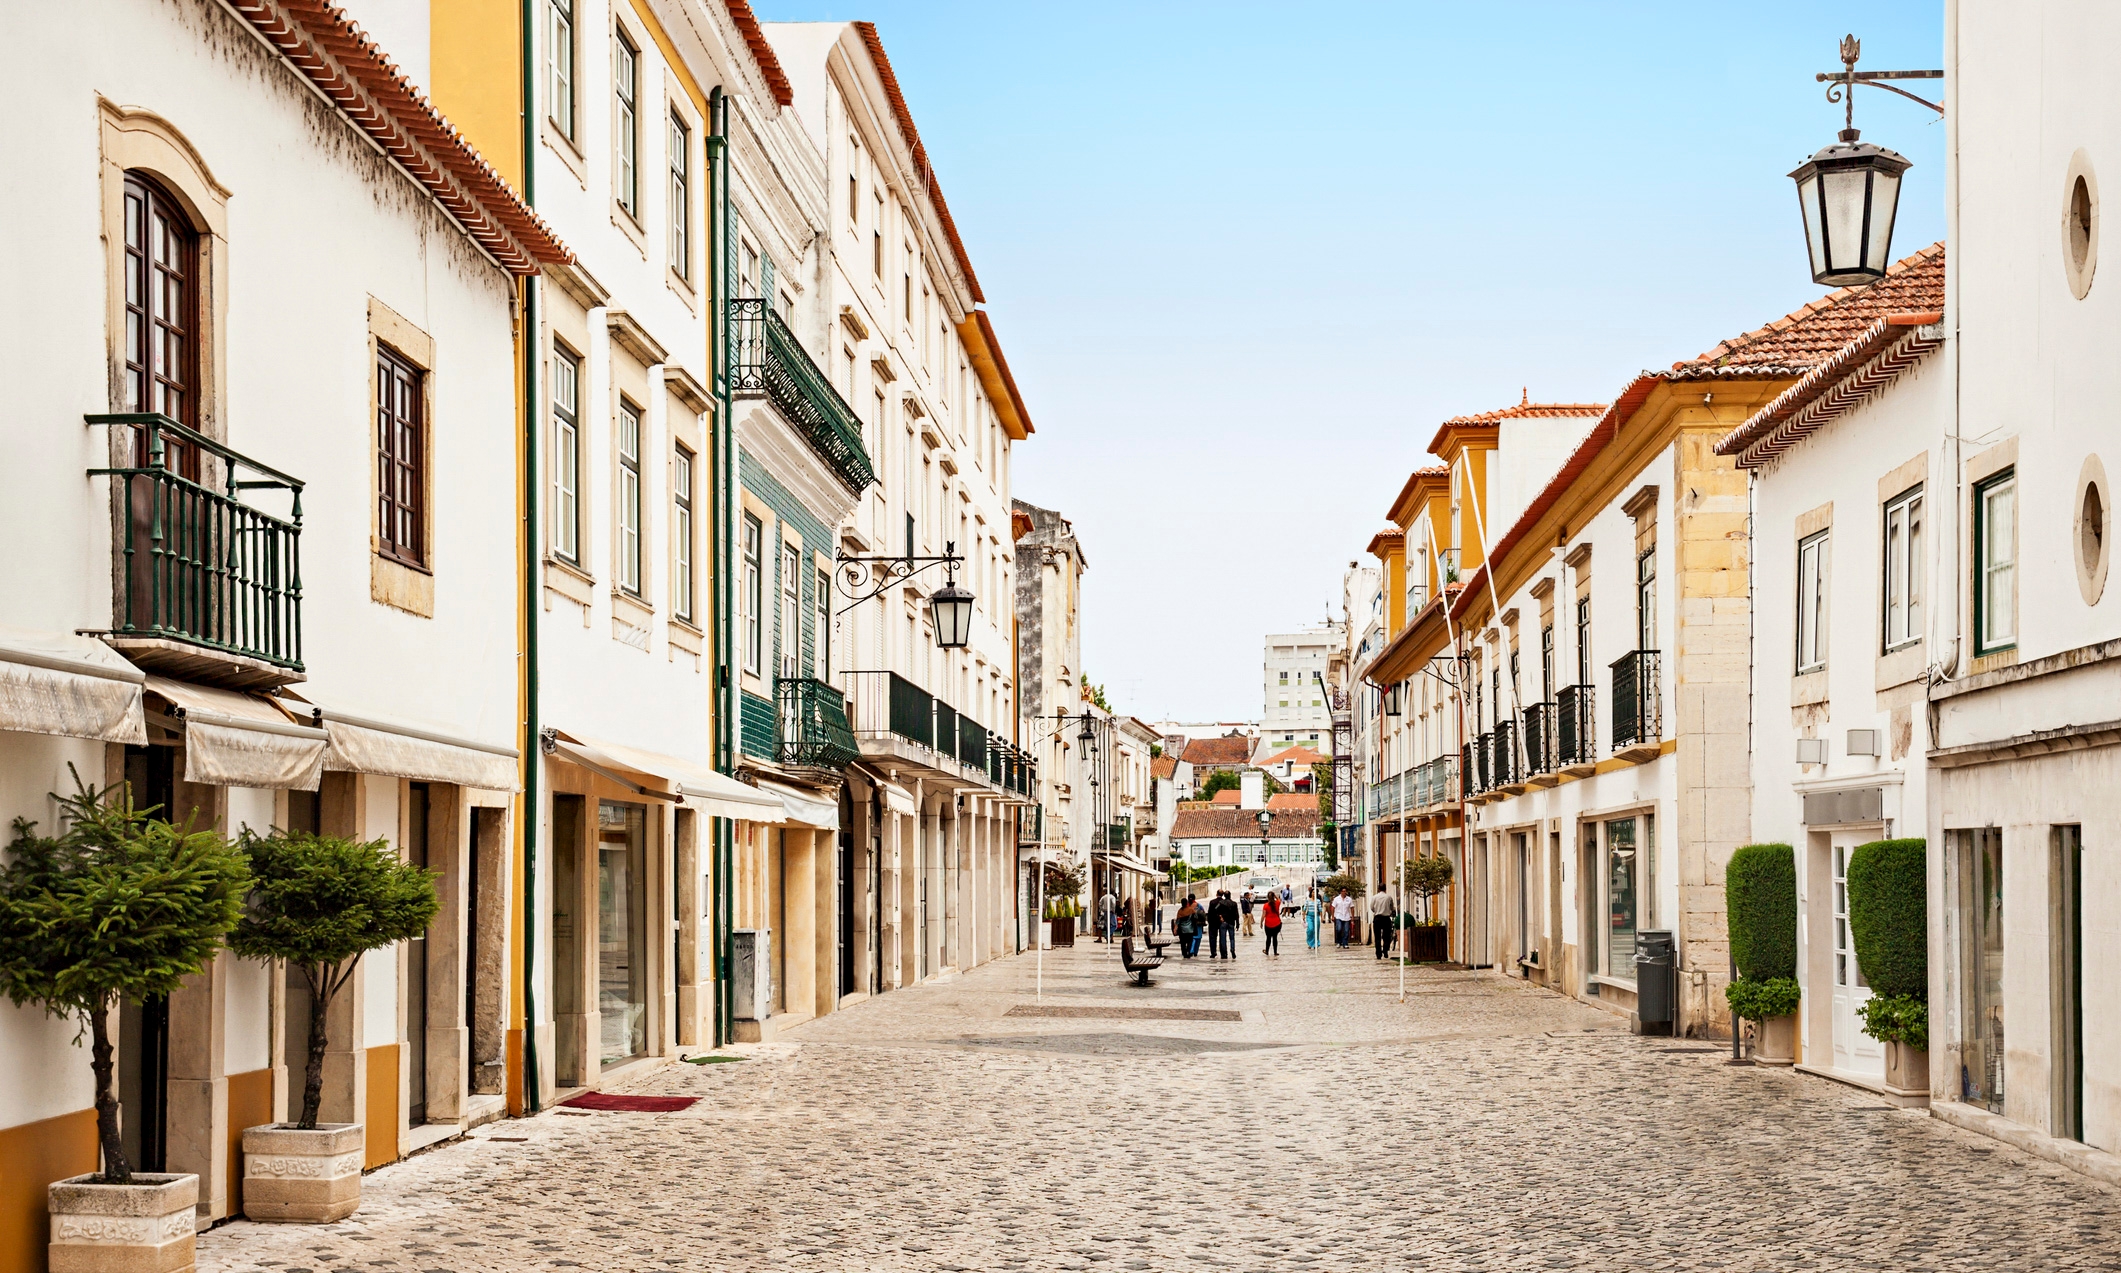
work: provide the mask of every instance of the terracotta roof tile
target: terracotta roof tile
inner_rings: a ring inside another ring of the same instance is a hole
[[[1270,812],[1311,810],[1315,811],[1318,807],[1319,795],[1311,792],[1282,792],[1268,798],[1267,805]]]
[[[1601,403],[1530,403],[1527,390],[1521,403],[1498,410],[1454,417],[1444,422],[1444,426],[1477,425],[1493,423],[1508,419],[1569,417],[1580,418],[1594,418],[1602,414],[1607,404]]]
[[[1673,363],[1666,379],[1802,375],[1839,352],[1887,314],[1941,309],[1945,274],[1944,244],[1940,242],[1924,248],[1889,266],[1886,276],[1863,287],[1837,289],[1762,327],[1726,340],[1695,358]]]
[[[1219,808],[1207,809],[1182,808],[1175,817],[1170,836],[1171,840],[1190,839],[1221,839],[1258,840],[1260,836],[1257,811]],[[1270,810],[1269,836],[1282,839],[1315,838],[1318,834],[1319,816],[1315,806],[1307,810]]]
[[[793,106],[794,98],[792,86],[747,0],[726,0],[727,8],[737,25],[747,47],[757,62],[777,104],[782,107]]]
[[[1242,795],[1240,789],[1226,788],[1215,792],[1211,799],[1211,803],[1215,805],[1237,805],[1241,803]]]
[[[875,64],[895,119],[913,159],[916,175],[934,206],[973,300],[983,304],[985,299],[944,197],[935,179],[931,164],[874,23],[856,20],[853,24]]]
[[[1220,738],[1191,740],[1187,745],[1182,758],[1190,764],[1196,766],[1243,767],[1249,765],[1254,739],[1246,735],[1235,735]]]
[[[1163,779],[1169,779],[1174,778],[1179,758],[1168,753],[1155,759],[1152,763],[1152,777]]]
[[[1316,750],[1304,745],[1297,745],[1283,750],[1267,757],[1263,764],[1277,764],[1285,761],[1296,764],[1314,764],[1322,761],[1326,758]]]

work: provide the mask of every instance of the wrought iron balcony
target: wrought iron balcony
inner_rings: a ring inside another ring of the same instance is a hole
[[[810,678],[779,678],[776,687],[779,726],[775,752],[777,764],[839,770],[859,759],[860,751],[848,719],[845,700],[840,691],[823,682]]]
[[[863,445],[861,422],[764,298],[737,298],[729,301],[729,371],[731,392],[737,396],[764,396],[797,428],[811,447],[856,495],[877,480],[871,459]]]
[[[1518,753],[1518,726],[1515,720],[1497,721],[1493,734],[1493,771],[1494,784],[1497,788],[1515,785],[1522,782],[1523,776]]]
[[[1479,769],[1475,762],[1475,743],[1466,743],[1461,748],[1459,771],[1462,783],[1462,798],[1468,798],[1478,793],[1482,788],[1477,785],[1477,777]]]
[[[1474,750],[1477,769],[1477,786],[1473,789],[1482,793],[1492,790],[1497,784],[1494,763],[1494,735],[1491,731],[1480,734],[1476,740]]]
[[[1592,765],[1596,760],[1595,703],[1594,686],[1576,684],[1559,691],[1556,702],[1556,730],[1558,763],[1560,767]]]
[[[1043,806],[1035,805],[1019,806],[1017,810],[1017,841],[1019,845],[1036,845],[1044,842]]]
[[[1614,751],[1660,742],[1662,732],[1659,652],[1655,650],[1636,650],[1611,663],[1612,692],[1611,707]]]
[[[900,752],[906,759],[957,777],[976,776],[1001,789],[1029,797],[1036,791],[1036,766],[1030,756],[996,737],[983,726],[899,674],[887,671],[851,671],[841,674],[847,688],[847,718],[855,744],[883,743],[889,746],[915,745],[921,752]]]
[[[1523,718],[1523,742],[1527,777],[1535,777],[1551,773],[1558,767],[1555,740],[1555,705],[1549,702],[1541,702],[1526,706]]]
[[[303,482],[262,465],[166,416],[155,414],[109,414],[86,416],[88,424],[112,427],[112,455],[124,458],[122,466],[88,470],[111,478],[117,522],[112,641],[145,666],[241,686],[277,685],[302,679],[301,580],[299,558]],[[284,519],[244,503],[245,491],[284,490],[291,494],[291,512]],[[203,659],[163,647],[171,641],[242,661],[231,671],[229,658]]]
[[[1110,851],[1123,851],[1129,847],[1131,836],[1131,824],[1124,822],[1112,822],[1107,825],[1106,848]]]
[[[1438,769],[1432,781],[1435,798],[1438,803],[1455,803],[1465,797],[1460,788],[1459,757],[1447,754],[1431,762]]]

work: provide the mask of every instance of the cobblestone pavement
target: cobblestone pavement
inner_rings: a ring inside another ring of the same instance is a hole
[[[362,1211],[330,1228],[228,1224],[200,1238],[201,1271],[769,1270],[1734,1269],[2121,1270],[2121,1196],[2066,1171],[1830,1081],[1770,1068],[1727,1068],[1710,1044],[1633,1037],[1601,1011],[1489,973],[1412,969],[1400,1003],[1397,970],[1362,951],[1303,951],[1299,931],[1286,957],[1262,961],[1251,941],[1235,963],[1171,962],[1149,990],[1126,986],[1108,946],[1048,953],[1040,996],[1030,955],[884,996],[745,1050],[743,1064],[672,1065],[634,1081],[629,1090],[703,1097],[683,1114],[554,1114],[496,1125],[367,1176]]]

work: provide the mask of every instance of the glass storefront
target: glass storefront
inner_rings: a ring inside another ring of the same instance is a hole
[[[1622,981],[1633,981],[1637,931],[1654,922],[1654,815],[1644,814],[1585,825],[1586,844],[1597,862],[1601,904],[1597,921],[1602,931],[1592,940],[1590,970]]]
[[[638,804],[600,801],[598,815],[597,895],[598,899],[598,1010],[601,1022],[600,1056],[602,1066],[610,1066],[646,1054],[647,1001],[645,808]]]
[[[1962,895],[1960,908],[1966,934],[1964,979],[1967,995],[1961,1069],[1962,1100],[1999,1114],[2003,1111],[2005,1078],[2002,980],[2004,947],[2002,903],[2003,873],[2002,840],[2000,827],[1951,832],[1956,842]]]

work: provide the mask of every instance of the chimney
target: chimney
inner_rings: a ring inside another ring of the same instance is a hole
[[[1241,794],[1240,809],[1250,811],[1265,808],[1264,787],[1264,773],[1256,769],[1248,769],[1241,773]]]

